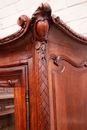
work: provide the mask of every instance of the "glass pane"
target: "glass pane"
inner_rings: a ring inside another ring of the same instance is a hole
[[[12,88],[4,88],[0,87],[0,130],[14,130],[14,89]]]

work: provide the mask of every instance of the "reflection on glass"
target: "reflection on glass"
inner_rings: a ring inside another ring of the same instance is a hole
[[[4,88],[0,87],[0,130],[14,130],[14,89],[12,88]]]

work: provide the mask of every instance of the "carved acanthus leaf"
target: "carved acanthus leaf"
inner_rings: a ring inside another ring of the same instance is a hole
[[[67,62],[73,66],[77,68],[87,67],[87,60],[82,61],[81,63],[77,63],[72,60],[68,57],[63,55],[55,56],[57,55],[52,54],[51,57],[51,59],[53,59],[55,65],[59,66],[59,63],[63,60]]]
[[[42,63],[43,62],[46,60],[46,53],[45,55],[46,51],[46,44],[43,40],[43,42],[36,41],[35,44],[35,48],[37,51],[39,55],[39,59]]]

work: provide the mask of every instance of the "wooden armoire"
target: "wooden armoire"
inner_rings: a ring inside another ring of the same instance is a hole
[[[31,18],[30,18],[25,15],[19,16],[17,23],[22,28],[15,33],[4,38],[0,39],[0,130],[16,130],[87,130],[87,70],[87,38],[80,35],[75,32],[68,27],[60,18],[56,16],[51,14],[51,9],[50,5],[46,3],[42,3],[33,14]]]

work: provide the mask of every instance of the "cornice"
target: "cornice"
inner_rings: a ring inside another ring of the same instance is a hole
[[[24,15],[23,15],[18,18],[17,24],[22,27],[21,28],[21,29],[14,33],[10,35],[0,39],[0,46],[5,44],[10,43],[20,38],[26,33],[30,26],[30,29],[32,33],[32,42],[36,42],[38,41],[42,42],[45,41],[46,43],[47,39],[47,38],[50,26],[53,24],[59,26],[57,27],[63,31],[63,32],[67,34],[71,37],[77,40],[82,42],[84,44],[86,43],[87,45],[87,37],[83,36],[79,34],[73,30],[65,23],[60,19],[60,17],[53,15],[51,15],[51,8],[49,4],[47,3],[42,3],[33,14],[31,18],[31,20],[28,16]]]
[[[87,37],[80,34],[76,32],[67,25],[64,21],[60,19],[60,17],[53,15],[52,16],[52,20],[54,24],[55,24],[66,33],[70,36],[73,37],[73,38],[85,43],[87,43]]]

